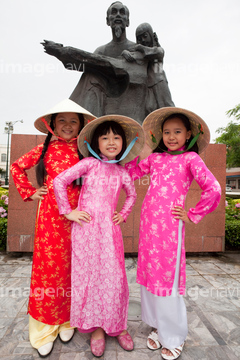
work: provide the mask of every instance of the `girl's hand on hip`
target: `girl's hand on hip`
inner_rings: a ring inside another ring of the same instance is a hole
[[[112,220],[115,224],[115,225],[119,225],[120,223],[124,222],[124,220],[122,216],[116,211],[115,210]]]
[[[69,220],[77,222],[81,227],[82,225],[82,224],[81,220],[88,223],[91,221],[91,215],[84,211],[80,211],[76,209],[71,212],[72,213],[66,214],[63,215]]]
[[[191,223],[192,222],[189,218],[187,214],[187,211],[185,210],[180,206],[175,206],[172,210],[172,214],[175,215],[174,218],[177,219],[181,220],[187,223]]]
[[[35,200],[42,200],[44,199],[44,195],[46,195],[48,191],[48,189],[46,185],[43,186],[38,189],[37,190],[31,197],[30,195],[30,199]]]

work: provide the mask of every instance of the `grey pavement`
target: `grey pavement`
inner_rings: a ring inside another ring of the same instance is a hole
[[[187,290],[185,298],[188,316],[189,332],[180,360],[240,359],[240,252],[215,254],[187,255]],[[28,338],[28,321],[27,308],[32,258],[30,254],[20,254],[14,253],[10,254],[0,253],[0,360],[24,360],[39,359],[37,351],[31,347]],[[100,359],[111,360],[156,360],[161,359],[160,350],[152,351],[146,347],[146,339],[151,329],[148,325],[141,321],[140,308],[140,286],[135,282],[136,277],[137,257],[126,257],[125,261],[130,293],[130,299],[128,329],[133,338],[135,346],[133,352],[126,352],[118,344],[116,339],[107,337],[105,354]],[[55,342],[53,352],[45,359],[56,360],[88,360],[95,359],[90,350],[90,334],[81,334],[76,330],[73,340],[68,344],[62,344],[58,338]]]

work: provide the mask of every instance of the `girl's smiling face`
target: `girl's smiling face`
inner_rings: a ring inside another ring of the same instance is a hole
[[[187,130],[183,123],[181,119],[180,120],[177,116],[175,117],[170,119],[165,122],[163,126],[163,142],[166,147],[171,151],[176,151],[183,147],[185,144],[187,139],[189,139],[191,135],[191,131],[187,131]]]
[[[120,153],[122,149],[123,141],[121,136],[117,134],[114,134],[112,130],[110,128],[110,131],[105,135],[100,136],[98,139],[98,146],[100,151],[102,155],[106,156],[109,160],[114,160],[119,153]]]
[[[75,113],[69,112],[65,112],[67,113],[58,113],[55,119],[55,129],[59,137],[63,138],[64,140],[68,141],[78,136],[78,134],[80,130],[80,121],[78,115]]]

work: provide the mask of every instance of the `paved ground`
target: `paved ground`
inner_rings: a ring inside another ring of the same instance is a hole
[[[188,312],[189,332],[184,351],[180,359],[185,360],[225,359],[235,360],[240,359],[240,253],[220,253],[213,256],[208,255],[200,256],[187,256],[187,293],[185,297]],[[30,345],[28,339],[28,317],[26,313],[28,298],[32,256],[24,254],[15,254],[7,255],[0,252],[0,359],[5,360],[30,360],[39,358],[37,353]],[[134,340],[135,348],[133,352],[128,353],[119,346],[115,338],[107,338],[105,354],[101,359],[110,360],[156,360],[161,359],[160,350],[154,352],[146,348],[146,338],[151,328],[142,322],[138,313],[140,306],[140,292],[139,285],[135,283],[137,258],[126,258],[126,267],[130,291],[130,309],[128,329]],[[90,348],[89,334],[81,334],[76,331],[73,340],[65,346],[57,338],[52,354],[46,359],[55,360],[88,360],[95,359],[91,353]]]

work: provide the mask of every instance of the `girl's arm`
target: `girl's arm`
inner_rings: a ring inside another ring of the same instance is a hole
[[[138,161],[138,157],[135,158],[135,159],[130,162],[125,164],[125,168],[128,172],[129,174],[132,178],[134,180],[138,179],[150,173],[150,157],[147,157],[147,158],[140,161],[138,165],[137,163]]]
[[[193,222],[197,224],[203,217],[216,209],[220,201],[221,197],[221,188],[219,183],[214,176],[207,167],[201,158],[197,155],[190,160],[190,170],[194,178],[202,190],[201,196],[200,200],[194,208],[190,208],[187,215],[189,219]]]
[[[83,159],[73,166],[68,169],[67,169],[54,178],[53,182],[53,186],[56,199],[60,215],[61,214],[70,214],[72,211],[68,198],[67,190],[67,186],[73,182],[75,180],[79,178],[83,175],[86,174],[88,166],[87,165],[86,159]]]
[[[125,222],[133,207],[135,203],[137,195],[135,189],[134,183],[132,179],[128,173],[126,172],[128,171],[124,171],[123,180],[123,185],[122,187],[123,189],[126,193],[126,199],[124,204],[120,212],[119,213],[122,217]]]
[[[10,168],[11,173],[15,184],[18,191],[20,195],[24,201],[32,201],[31,197],[37,192],[37,190],[28,179],[28,177],[26,171],[38,164],[42,152],[43,144],[41,144],[36,147],[26,154],[21,157],[12,164]]]
[[[138,51],[142,52],[144,54],[144,58],[148,60],[152,60],[156,59],[161,62],[163,61],[164,53],[164,51],[162,47],[160,46],[148,47],[141,44],[137,44],[135,47],[135,50]]]

